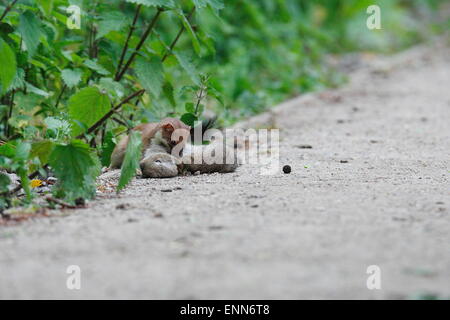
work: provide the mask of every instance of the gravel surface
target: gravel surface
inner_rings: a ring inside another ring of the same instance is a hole
[[[51,217],[32,220],[13,226],[0,227],[0,298],[71,298],[230,299],[334,298],[371,299],[419,298],[427,297],[450,298],[450,50],[442,44],[416,48],[392,57],[364,57],[364,66],[351,74],[349,84],[340,89],[304,96],[285,103],[264,114],[238,125],[244,127],[277,126],[280,130],[280,169],[277,175],[261,176],[257,166],[243,165],[235,173],[191,176],[168,179],[135,179],[129,188],[117,196],[104,187],[97,200],[89,203],[87,209],[66,210]],[[81,290],[69,290],[66,286],[68,265],[78,265],[81,269]],[[368,290],[366,268],[375,264],[381,268],[381,290]],[[114,174],[108,173],[101,182],[115,184]],[[287,164],[292,171],[286,175],[281,169]]]

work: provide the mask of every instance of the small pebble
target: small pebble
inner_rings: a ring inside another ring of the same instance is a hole
[[[291,173],[291,167],[289,165],[285,165],[282,170],[283,170],[284,173],[287,174]]]
[[[298,145],[297,147],[301,149],[310,149],[314,148],[310,145],[306,144],[302,145]]]

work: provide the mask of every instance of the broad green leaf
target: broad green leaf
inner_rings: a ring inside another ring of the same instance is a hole
[[[0,22],[0,34],[4,34],[6,35],[11,33],[14,32],[15,29],[9,24],[4,22]]]
[[[88,87],[79,91],[70,98],[68,104],[69,114],[71,118],[75,122],[72,127],[72,132],[74,136],[77,136],[86,130],[76,123],[76,121],[82,122],[85,126],[90,127],[103,117],[111,108],[110,102],[106,93],[102,93],[97,87]]]
[[[190,102],[188,103],[186,103],[185,106],[185,110],[187,113],[191,113],[194,114],[195,112],[195,107],[194,103]]]
[[[18,161],[24,161],[28,160],[30,154],[31,148],[31,144],[27,142],[23,142],[23,141],[17,145],[15,154],[14,159]]]
[[[33,143],[31,149],[30,158],[32,159],[36,157],[40,159],[41,165],[43,165],[47,163],[50,155],[52,152],[54,145],[53,141],[47,140],[44,140]]]
[[[72,69],[65,69],[61,71],[61,76],[64,82],[67,86],[67,87],[72,88],[77,86],[81,80],[82,76],[82,71],[78,69],[70,70]]]
[[[197,110],[196,115],[199,116],[203,114],[204,108],[205,108],[203,104],[199,104],[197,108]]]
[[[50,15],[52,11],[53,7],[53,4],[54,0],[36,0],[36,1],[39,5],[43,12],[44,13],[47,15]]]
[[[8,89],[8,91],[15,90],[21,88],[23,88],[25,85],[25,72],[23,69],[19,68],[18,68],[15,76],[11,84]]]
[[[14,158],[16,153],[16,146],[11,142],[9,142],[2,145],[0,145],[0,156],[10,158]]]
[[[48,130],[53,130],[55,131],[60,130],[64,131],[70,128],[70,124],[65,120],[63,120],[53,117],[48,117],[44,119],[44,122],[47,127]]]
[[[8,175],[5,174],[0,172],[0,192],[7,192],[9,190],[8,187],[11,182],[11,181]]]
[[[169,7],[170,8],[174,6],[174,4],[173,0],[126,0],[126,2],[143,5],[148,6]]]
[[[193,2],[196,7],[196,8],[200,9],[204,8],[209,5],[212,9],[216,12],[224,8],[224,4],[222,0],[193,0]]]
[[[225,106],[225,103],[222,95],[218,90],[213,87],[209,87],[207,90],[208,96],[212,96],[213,97],[223,106]]]
[[[174,53],[175,56],[181,66],[188,74],[192,80],[196,85],[200,85],[201,83],[196,67],[192,64],[190,60],[185,53],[177,50],[175,50]]]
[[[174,89],[172,85],[169,81],[166,81],[163,86],[163,92],[165,97],[166,97],[173,108],[176,108],[176,101],[174,95]]]
[[[134,69],[139,81],[144,88],[148,91],[152,93],[155,97],[159,97],[164,81],[163,68],[162,64],[158,58],[154,57],[149,61],[147,61],[142,58],[137,59],[136,64]]]
[[[108,75],[111,73],[102,66],[96,62],[97,61],[87,59],[84,63],[87,67],[97,72],[98,74],[103,75]]]
[[[79,140],[74,140],[66,145],[56,145],[53,150],[49,159],[49,163],[58,180],[57,188],[67,200],[74,200],[78,198],[92,198],[95,194],[95,179],[100,173],[100,169],[96,159],[87,144]]]
[[[132,131],[129,136],[129,141],[127,146],[126,151],[125,157],[121,169],[121,174],[118,186],[116,191],[118,192],[124,188],[133,178],[136,174],[136,171],[139,167],[139,162],[142,154],[142,150],[141,134],[139,131]]]
[[[187,30],[193,46],[196,53],[200,56],[201,54],[201,50],[200,43],[195,32],[194,31],[189,21],[186,17],[183,11],[180,9],[181,10],[177,10],[177,14],[181,20],[185,29]]]
[[[225,6],[223,0],[206,0],[206,1],[211,8],[216,12],[222,9],[224,9]]]
[[[103,89],[104,89],[114,97],[116,97],[120,98],[124,96],[125,90],[123,86],[120,82],[115,81],[111,78],[101,78],[99,82],[99,86]]]
[[[102,166],[108,167],[110,165],[112,153],[116,145],[114,135],[112,131],[108,131],[105,136],[104,142],[101,149],[101,162]]]
[[[35,94],[46,98],[47,97],[50,95],[49,93],[36,87],[30,83],[26,82],[25,83],[26,87],[28,92],[34,93]]]
[[[121,12],[108,12],[103,14],[102,15],[102,19],[98,24],[98,28],[97,39],[98,39],[108,34],[109,32],[114,31],[119,31],[123,28],[128,25],[128,21],[124,17],[123,13]]]
[[[21,35],[24,42],[30,58],[34,55],[39,45],[40,41],[39,39],[41,35],[40,23],[32,11],[25,11],[20,17],[20,21],[18,30]]]
[[[16,75],[16,58],[13,51],[4,40],[0,38],[0,59],[1,63],[0,80],[0,95],[5,92],[9,88],[13,81]]]
[[[189,126],[193,127],[195,123],[198,119],[194,114],[190,113],[186,113],[184,114],[183,114],[180,120],[184,123],[188,125]]]
[[[20,179],[21,185],[25,193],[27,200],[30,201],[32,196],[30,186],[30,182],[27,173],[27,169],[25,165],[26,164],[22,164],[16,171],[16,172]]]

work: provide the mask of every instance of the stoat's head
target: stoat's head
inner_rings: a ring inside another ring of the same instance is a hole
[[[178,170],[176,160],[177,159],[168,154],[162,153],[157,153],[148,156],[141,160],[140,165],[141,170],[143,178],[164,178],[173,177],[178,175]]]
[[[174,118],[165,118],[160,122],[161,134],[162,138],[166,141],[168,145],[172,148],[181,143],[184,145],[189,137],[191,128],[178,119]]]

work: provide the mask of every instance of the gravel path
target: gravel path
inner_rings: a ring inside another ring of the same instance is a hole
[[[120,196],[104,193],[86,209],[64,211],[61,217],[43,218],[10,227],[0,227],[0,298],[151,298],[155,299],[220,298],[276,299],[281,298],[331,298],[370,299],[413,298],[423,296],[450,298],[450,52],[447,46],[417,48],[389,58],[366,56],[352,74],[350,83],[342,89],[302,97],[288,102],[241,125],[246,126],[263,126],[269,122],[281,129],[281,165],[290,164],[293,173],[261,177],[258,166],[243,166],[236,173],[205,175],[159,180],[138,178]],[[366,285],[368,265],[378,265],[381,269],[381,290],[368,290]],[[68,290],[66,269],[70,264],[81,267],[81,290]]]

